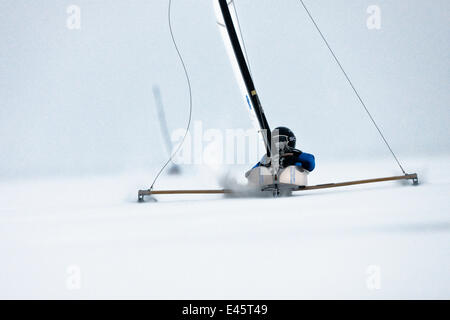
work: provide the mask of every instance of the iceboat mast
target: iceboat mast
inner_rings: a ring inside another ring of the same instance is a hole
[[[271,157],[271,131],[263,109],[258,96],[249,68],[240,43],[229,7],[230,2],[226,0],[217,0],[219,4],[221,13],[223,19],[224,25],[220,27],[226,27],[227,35],[231,44],[235,58],[239,67],[239,71],[246,88],[246,99],[250,99],[249,107],[252,108],[257,119],[264,142],[267,156]]]

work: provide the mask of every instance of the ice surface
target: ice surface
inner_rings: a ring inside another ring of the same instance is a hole
[[[0,298],[7,298],[244,298],[450,298],[450,276],[449,156],[439,158],[407,161],[408,167],[417,169],[425,183],[415,187],[393,182],[328,190],[305,192],[289,198],[256,198],[226,199],[217,195],[197,196],[160,196],[158,202],[136,203],[136,190],[146,186],[151,175],[144,173],[105,177],[50,180],[11,180],[0,184]],[[363,163],[322,164],[311,176],[310,183],[318,183],[399,173],[383,171],[384,163],[369,162]],[[186,174],[180,177],[162,176],[158,187],[218,187],[216,180],[206,172],[185,170]],[[80,271],[79,287],[68,286],[72,276],[73,266]],[[366,285],[372,278],[370,265],[379,271],[379,286]]]

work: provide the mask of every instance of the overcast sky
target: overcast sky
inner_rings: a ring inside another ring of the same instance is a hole
[[[1,0],[0,9],[0,178],[40,174],[57,175],[125,170],[136,167],[157,166],[166,158],[151,89],[156,83],[160,87],[171,131],[185,126],[188,114],[188,92],[183,72],[168,32],[167,0],[34,0]],[[450,79],[449,40],[450,2],[446,0],[421,1],[417,0],[304,0],[395,150],[402,157],[435,155],[449,152]],[[271,127],[286,125],[296,132],[300,148],[317,155],[319,159],[388,156],[386,149],[342,74],[297,0],[235,0],[256,86]],[[192,81],[194,109],[193,121],[202,121],[204,129],[250,128],[251,125],[217,28],[211,0],[173,0],[173,29]],[[381,29],[369,29],[367,7],[377,5],[381,10]],[[81,9],[80,29],[69,29],[67,8],[74,4]]]

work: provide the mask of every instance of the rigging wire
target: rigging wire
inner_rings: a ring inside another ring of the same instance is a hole
[[[185,140],[189,132],[190,127],[192,118],[192,111],[193,107],[192,98],[192,91],[191,84],[188,72],[184,61],[176,42],[173,32],[171,21],[171,14],[172,0],[169,0],[168,9],[168,21],[169,29],[172,41],[178,56],[183,68],[186,79],[187,84],[189,93],[189,116],[188,121],[186,127],[186,131],[180,143],[174,152],[170,156],[169,158],[161,168],[155,177],[153,181],[149,190],[153,190],[153,188],[159,177],[170,162],[171,163],[174,157],[179,151],[184,143]]]
[[[247,51],[244,39],[242,32],[237,10],[236,5],[236,1],[235,0],[231,0],[229,4],[227,5],[233,4],[233,9],[236,17],[239,34],[242,41],[243,49],[244,49],[245,57],[247,61],[249,71],[251,76],[253,76],[252,74],[249,57],[247,53]]]
[[[342,72],[365,110],[370,119],[379,133],[382,139],[392,155],[403,173],[406,174],[406,173],[400,162],[392,149],[390,145],[387,141],[380,128],[377,124],[375,120],[355,87],[344,69],[342,65],[323,34],[315,20],[306,6],[303,0],[299,0],[321,37],[331,53]]]

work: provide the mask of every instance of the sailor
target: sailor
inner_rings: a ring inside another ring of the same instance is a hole
[[[278,159],[279,166],[280,170],[290,166],[296,166],[304,169],[310,172],[314,170],[315,166],[315,159],[314,155],[295,149],[296,143],[296,138],[293,132],[288,127],[277,127],[272,132],[272,160]],[[267,162],[267,156],[264,156],[261,161],[256,164],[252,169],[262,166],[273,166],[273,164]]]

